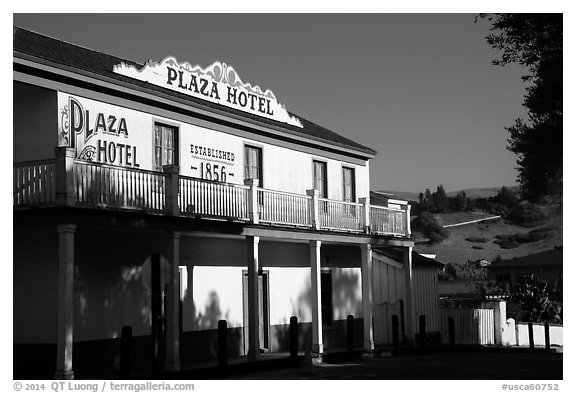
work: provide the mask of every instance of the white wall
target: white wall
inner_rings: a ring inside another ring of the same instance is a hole
[[[529,342],[528,323],[517,323],[516,328],[517,338],[516,336],[517,345],[522,346],[529,346]],[[543,324],[533,324],[533,331],[534,345],[539,346],[545,346],[545,330]],[[563,345],[563,326],[550,326],[550,345]]]
[[[217,329],[218,320],[223,319],[227,321],[229,327],[238,327],[243,325],[243,316],[242,267],[222,267],[196,266],[193,270],[193,298],[196,311],[195,320],[193,330]]]
[[[57,113],[58,119],[58,145],[64,145],[64,141],[62,131],[70,128],[70,98],[77,100],[81,105],[84,111],[83,119],[89,129],[96,129],[96,122],[99,114],[103,114],[107,121],[112,115],[116,120],[116,128],[122,118],[125,122],[128,133],[116,134],[106,133],[101,130],[85,142],[83,130],[76,136],[78,156],[88,144],[97,149],[99,143],[126,144],[136,148],[137,162],[140,169],[153,170],[153,137],[154,121],[162,122],[179,128],[179,152],[180,174],[187,176],[207,179],[207,164],[212,168],[217,164],[220,177],[224,165],[226,176],[226,182],[240,184],[244,183],[244,145],[247,144],[263,148],[263,187],[270,189],[303,194],[313,186],[312,169],[312,159],[319,159],[327,162],[328,172],[328,198],[342,200],[342,166],[355,168],[357,198],[369,196],[369,166],[355,164],[353,160],[341,161],[318,154],[312,154],[281,146],[282,142],[274,144],[241,137],[156,115],[59,92]],[[127,166],[116,158],[114,165]],[[89,116],[84,115],[87,109]]]

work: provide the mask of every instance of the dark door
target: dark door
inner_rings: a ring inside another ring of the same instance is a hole
[[[270,350],[269,339],[269,290],[268,271],[261,271],[258,275],[258,301],[259,307],[258,311],[259,319],[259,342],[261,352],[266,352]],[[243,297],[244,331],[245,355],[248,351],[248,326],[249,322],[248,315],[248,275],[247,271],[243,271]]]

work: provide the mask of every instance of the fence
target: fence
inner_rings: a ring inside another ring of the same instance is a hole
[[[15,207],[34,206],[38,206],[55,203],[55,170],[56,160],[43,160],[41,161],[34,161],[16,164],[13,167],[13,203]]]
[[[441,323],[440,324],[441,334],[445,344],[449,336],[449,329],[448,324],[449,318],[454,318],[455,334],[455,343],[465,345],[491,345],[495,344],[495,332],[494,309],[454,309],[440,308],[439,314]]]

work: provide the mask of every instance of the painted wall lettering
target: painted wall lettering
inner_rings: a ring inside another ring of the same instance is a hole
[[[121,108],[93,101],[65,95],[59,92],[58,99],[60,104],[59,146],[68,146],[76,149],[76,159],[99,162],[107,164],[139,168],[137,143],[131,142],[131,136],[129,132],[129,123]]]

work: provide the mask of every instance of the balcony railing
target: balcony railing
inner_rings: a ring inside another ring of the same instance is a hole
[[[240,220],[249,220],[248,209],[248,199],[249,187],[225,183],[221,183],[180,176],[179,183],[179,194],[178,203],[180,213],[184,215],[203,216],[234,218]]]
[[[94,205],[104,207],[112,207],[163,212],[165,204],[165,175],[157,172],[141,170],[134,170],[125,168],[79,161],[75,161],[73,174],[74,180],[74,193],[76,197],[76,203],[80,205]]]
[[[72,154],[60,154],[56,160],[14,164],[14,208],[21,208],[45,205],[58,205],[143,210],[151,213],[232,220],[259,224],[288,226],[322,230],[380,234],[389,236],[410,237],[409,207],[404,210],[370,205],[366,199],[361,199],[359,203],[337,201],[319,197],[317,191],[310,190],[304,195],[259,188],[257,184],[241,185],[208,181],[179,175],[177,167],[166,167],[163,173],[75,160]]]
[[[18,207],[37,206],[54,204],[56,199],[55,196],[55,172],[56,160],[44,160],[15,164],[13,167],[13,204]]]

